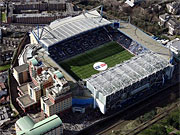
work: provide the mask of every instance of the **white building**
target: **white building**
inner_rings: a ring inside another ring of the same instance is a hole
[[[125,3],[132,7],[137,3],[142,1],[144,0],[126,0],[126,2]]]
[[[171,78],[174,68],[167,60],[163,59],[156,54],[152,53],[146,53],[134,57],[131,59],[115,66],[90,77],[90,78],[86,79],[87,88],[89,89],[95,99],[94,106],[95,107],[97,106],[104,115],[106,111],[107,110],[113,108],[117,106],[121,103],[127,99],[129,99],[138,93],[144,92],[153,87],[151,86],[156,87],[157,83],[159,85],[163,85],[166,80]]]
[[[167,45],[168,48],[173,52],[173,56],[179,60],[180,62],[180,40],[178,37],[177,39],[170,41]]]
[[[174,2],[166,4],[166,6],[168,10],[169,13],[174,14],[180,14],[180,2]]]

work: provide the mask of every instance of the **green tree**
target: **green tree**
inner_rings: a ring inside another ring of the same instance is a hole
[[[147,129],[140,133],[140,135],[167,135],[168,134],[166,130],[165,126],[158,124],[154,124],[151,128]]]

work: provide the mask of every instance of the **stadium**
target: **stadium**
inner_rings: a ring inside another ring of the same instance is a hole
[[[63,19],[59,19],[44,27],[34,29],[30,34],[30,38],[31,44],[41,44],[41,45],[49,55],[50,59],[63,69],[65,70],[67,74],[77,81],[81,81],[85,82],[85,86],[91,93],[94,100],[93,104],[95,109],[97,106],[104,115],[109,109],[120,107],[126,103],[130,104],[134,101],[133,99],[154,88],[162,87],[167,80],[171,79],[174,67],[170,62],[170,57],[168,49],[163,48],[153,40],[149,40],[149,37],[139,30],[135,29],[134,34],[123,27],[128,26],[132,31],[134,27],[130,25],[125,25],[117,21],[110,21],[104,18],[95,10],[85,11],[80,15],[73,17],[68,17]],[[107,66],[102,71],[97,69]],[[102,63],[98,65],[94,67],[96,63]],[[138,37],[138,36],[142,36],[143,40]]]

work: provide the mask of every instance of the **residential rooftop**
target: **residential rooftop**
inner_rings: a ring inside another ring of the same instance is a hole
[[[168,25],[169,23],[171,27],[175,29],[180,29],[180,21],[179,21],[174,18],[172,18],[168,21]]]
[[[15,18],[21,18],[34,17],[49,17],[58,16],[62,16],[59,14],[45,13],[35,13],[33,14],[13,14],[17,17]]]
[[[158,17],[161,18],[165,20],[169,19],[170,17],[171,16],[167,13],[163,14]]]
[[[53,105],[53,104],[48,97],[44,96],[43,95],[42,100],[49,106]]]
[[[20,73],[24,71],[27,71],[28,69],[28,64],[24,64],[16,67],[13,68],[19,73]]]
[[[23,95],[28,94],[28,84],[26,83],[24,84],[23,84],[20,86],[18,86],[21,91],[23,94]]]
[[[180,40],[174,40],[171,45],[172,46],[178,50],[179,52],[180,50]]]
[[[26,5],[39,4],[44,4],[48,2],[46,2],[38,1],[40,2],[36,1],[38,2],[34,1],[36,2],[17,2],[12,4],[15,5]],[[49,4],[59,4],[60,3],[65,4],[65,0],[52,0],[54,1],[50,0],[49,0]]]
[[[32,82],[29,83],[29,84],[31,88],[35,88],[37,86]]]
[[[7,108],[4,106],[5,107],[0,107],[0,126],[5,123],[5,122],[10,120],[10,117],[9,117]]]
[[[29,94],[26,94],[26,95],[16,98],[19,102],[20,104],[21,102],[21,105],[25,108],[30,106],[36,103],[33,99],[31,99]]]
[[[4,82],[0,82],[0,90],[6,89]]]

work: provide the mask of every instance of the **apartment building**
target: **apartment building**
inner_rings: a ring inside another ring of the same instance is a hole
[[[28,72],[29,74],[28,65],[29,64],[23,64],[23,65],[15,67],[14,69],[13,67],[13,75],[16,80],[20,86],[22,83],[24,83],[28,82],[29,78]]]
[[[59,0],[61,1],[57,1],[41,2],[42,1],[34,2],[24,2],[14,3],[12,6],[14,10],[15,13],[21,13],[21,10],[39,10],[40,12],[45,11],[49,11],[47,10],[52,11],[54,10],[59,11],[65,11],[66,9],[66,4],[64,0]]]
[[[146,1],[144,0],[126,0],[125,3],[132,7],[137,3],[141,2],[142,1]]]
[[[180,14],[180,2],[175,2],[174,0],[174,2],[166,4],[167,9],[169,13],[174,14]]]
[[[7,64],[5,63],[10,63],[10,59],[11,61],[13,56],[13,51],[15,51],[11,48],[12,49],[5,48],[8,50],[4,50],[4,48],[2,51],[0,47],[0,49],[0,65]]]
[[[10,46],[16,48],[17,48],[23,38],[13,38],[7,37],[3,37],[2,41],[3,43],[4,44],[8,46]]]
[[[173,18],[169,20],[166,25],[167,25],[166,28],[167,26],[169,30],[168,31],[169,34],[172,35],[180,35],[180,22],[179,22],[175,19]]]
[[[35,58],[33,56],[33,58],[29,60],[27,66],[28,64],[29,77],[30,79],[28,80],[32,80],[32,81],[25,84],[21,84],[21,85],[17,87],[19,97],[16,99],[19,105],[22,109],[24,112],[28,112],[34,110],[32,109],[36,108],[40,107],[40,97],[44,95],[45,93],[45,88],[46,88],[52,84],[52,79],[49,77],[51,76],[47,77],[40,71],[42,71],[47,68],[45,68],[45,67],[41,61],[39,61]],[[17,68],[20,67],[19,65]]]
[[[45,116],[50,116],[57,113],[62,113],[71,109],[72,103],[72,94],[70,91],[70,87],[67,82],[63,75],[59,70],[55,70],[55,69],[51,67],[47,67],[36,57],[34,57],[28,60],[29,70],[30,77],[32,81],[25,84],[22,84],[17,88],[19,92],[19,97],[16,99],[19,105],[22,109],[24,112],[28,112],[33,110],[33,109],[41,106],[41,110],[47,115]]]
[[[52,74],[54,79],[54,84],[46,90],[46,96],[41,97],[41,107],[42,113],[43,111],[46,116],[50,116],[54,114],[62,114],[67,111],[71,109],[72,105],[72,94],[70,90],[70,87],[61,72],[51,69],[50,71],[49,69],[50,74]]]
[[[15,19],[11,19],[13,20],[13,22],[17,23],[32,24],[47,24],[59,18],[65,17],[64,16],[60,14],[44,13],[36,13],[34,14],[14,14],[13,17]]]

